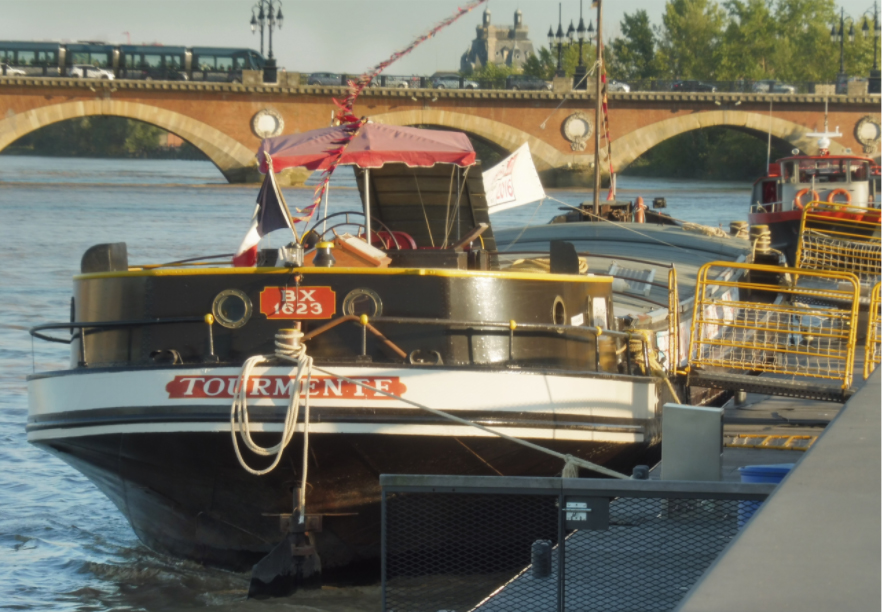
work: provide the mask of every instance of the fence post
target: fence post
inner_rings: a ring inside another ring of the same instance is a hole
[[[565,496],[562,490],[559,495],[558,510],[558,604],[557,608],[558,612],[564,612],[565,608],[565,554]]]
[[[385,489],[381,487],[381,607],[383,612],[387,609],[386,600],[387,564],[387,502]]]

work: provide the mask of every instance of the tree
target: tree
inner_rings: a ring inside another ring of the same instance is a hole
[[[715,79],[720,53],[720,43],[726,20],[725,11],[713,0],[669,0],[665,8],[659,46],[659,58],[661,65],[671,78]]]
[[[657,77],[659,71],[656,59],[656,39],[649,21],[648,13],[644,10],[638,10],[633,15],[625,14],[620,26],[623,36],[615,39],[606,47],[606,59],[609,75],[613,78],[625,80],[651,79]]]
[[[775,9],[775,21],[777,25],[777,40],[775,58],[775,73],[777,78],[788,81],[815,81],[828,82],[833,81],[838,70],[838,49],[835,44],[830,42],[829,33],[831,25],[835,23],[838,28],[838,19],[833,0],[776,0]]]
[[[543,47],[539,49],[539,53],[531,55],[525,62],[523,68],[524,74],[538,77],[544,80],[552,80],[556,69],[556,53],[553,55],[548,48]]]
[[[486,66],[463,73],[462,75],[479,82],[484,86],[491,86],[495,88],[501,88],[505,86],[505,82],[508,76],[520,73],[519,69],[515,67],[506,65],[500,65],[489,62]]]
[[[720,64],[717,71],[717,78],[723,80],[736,80],[740,79],[757,80],[776,77],[776,53],[778,34],[775,18],[772,14],[770,3],[766,0],[728,0],[724,5],[729,15],[729,22],[722,39],[720,58]]]

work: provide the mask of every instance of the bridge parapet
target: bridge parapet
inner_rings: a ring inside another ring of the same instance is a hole
[[[344,98],[349,89],[342,86],[308,86],[290,87],[271,84],[251,85],[236,83],[193,81],[123,80],[84,79],[80,78],[0,76],[0,87],[54,88],[112,92],[121,90],[194,93],[215,92],[275,95],[324,95]],[[734,102],[753,103],[815,104],[828,100],[837,104],[871,104],[880,102],[880,94],[847,95],[742,93],[720,92],[711,93],[697,92],[674,92],[634,91],[630,92],[612,92],[608,94],[611,100],[630,102],[708,102],[718,104]],[[414,98],[418,100],[457,99],[494,100],[593,101],[594,95],[586,92],[518,91],[498,89],[455,89],[372,87],[361,93],[364,98]]]

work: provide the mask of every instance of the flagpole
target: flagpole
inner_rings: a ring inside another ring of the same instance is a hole
[[[291,214],[283,195],[276,181],[273,166],[272,159],[268,152],[264,152],[267,160],[268,170],[268,175],[271,181],[273,188],[279,197],[279,200],[289,221],[289,225],[294,236],[295,242],[299,243],[300,241],[294,225],[294,219]]]
[[[366,240],[369,245],[372,243],[371,238],[371,226],[370,203],[370,172],[369,168],[365,168],[364,175],[365,197],[364,199],[365,215]]]
[[[597,0],[597,28],[596,51],[597,60],[596,73],[596,92],[594,153],[594,202],[593,213],[596,219],[599,215],[599,197],[601,185],[600,166],[600,138],[602,107],[602,71],[603,73],[601,46],[602,46],[602,0]]]

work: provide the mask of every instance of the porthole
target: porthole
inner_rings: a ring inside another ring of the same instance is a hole
[[[212,312],[217,322],[222,326],[233,329],[239,328],[245,325],[251,317],[252,311],[252,305],[250,300],[244,292],[236,289],[229,289],[221,292],[216,296],[212,305]]]
[[[567,325],[566,310],[563,300],[559,295],[555,299],[552,311],[552,322],[556,325]]]
[[[379,295],[373,290],[366,288],[359,288],[351,291],[346,295],[342,303],[342,310],[344,315],[352,315],[357,316],[366,315],[370,317],[377,317],[382,315],[382,302]]]

